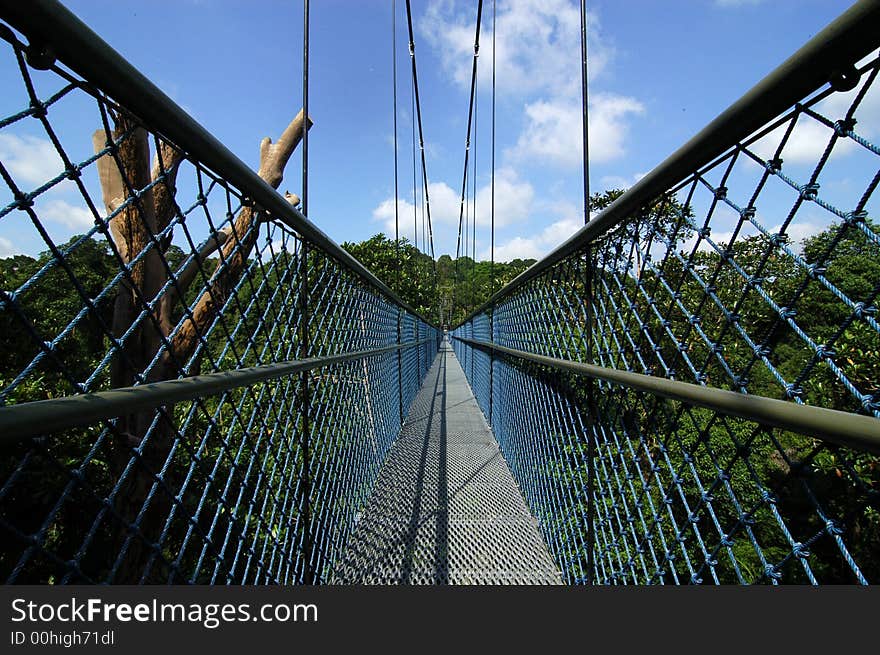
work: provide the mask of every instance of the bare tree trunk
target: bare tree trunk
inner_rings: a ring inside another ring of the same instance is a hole
[[[245,269],[256,241],[259,213],[252,207],[243,208],[228,229],[212,234],[195,254],[199,261],[192,261],[174,276],[176,284],[159,296],[169,279],[164,260],[172,235],[160,236],[175,215],[176,172],[184,155],[171,145],[161,142],[151,171],[148,134],[125,114],[117,115],[111,140],[118,143],[114,154],[104,154],[97,163],[107,215],[122,208],[109,222],[110,235],[131,276],[120,283],[115,300],[112,324],[113,334],[122,344],[111,365],[111,383],[114,388],[198,373],[200,357],[185,371],[186,364],[196,351],[200,337],[225,305]],[[146,509],[146,501],[178,437],[173,405],[164,407],[164,416],[152,409],[119,417],[116,424],[119,437],[111,463],[113,479],[120,480],[113,509],[124,524],[117,541],[120,550],[128,541],[127,553],[113,581],[120,583],[160,580],[160,572],[154,567],[149,575],[144,569],[152,556],[150,544],[157,541],[178,488],[174,467],[170,466]],[[301,138],[307,122],[301,110],[274,145],[268,137],[261,142],[260,176],[275,188],[282,182],[284,167]],[[220,248],[223,255],[193,311],[151,369],[147,370],[174,328],[171,317],[207,257]],[[109,146],[105,130],[98,130],[92,137],[96,153]],[[134,453],[136,463],[122,480]],[[287,200],[295,205],[299,198],[287,193]],[[152,183],[153,187],[146,193],[141,192]],[[132,536],[130,526],[137,527]]]
[[[109,224],[111,235],[124,262],[129,268],[131,276],[120,283],[115,300],[112,327],[115,339],[124,340],[122,350],[114,359],[111,366],[111,383],[114,388],[168,378],[172,373],[165,361],[148,370],[164,337],[170,330],[170,307],[157,297],[167,279],[162,260],[164,256],[160,234],[173,210],[173,189],[164,183],[158,183],[150,194],[134,195],[155,181],[150,169],[148,134],[127,116],[119,114],[112,136],[115,142],[130,130],[134,131],[118,145],[116,157],[106,155],[97,161],[107,212],[122,208]],[[120,481],[114,508],[120,519],[129,525],[136,524],[141,534],[129,537],[128,530],[121,530],[118,543],[120,549],[130,537],[127,553],[117,577],[117,582],[134,583],[140,580],[138,565],[145,556],[144,538],[154,538],[152,529],[169,501],[161,493],[143,515],[139,517],[154,481],[153,473],[160,471],[175,434],[173,422],[151,410],[119,417],[116,424],[119,437],[112,463],[114,478],[121,479],[132,457],[132,449],[144,444],[141,455],[125,479]],[[175,151],[163,149],[163,166],[175,169],[181,158]],[[96,150],[103,149],[107,141],[104,131],[100,130],[92,137]],[[162,206],[164,226],[158,221],[156,208],[157,200]],[[173,406],[164,409],[173,414]]]

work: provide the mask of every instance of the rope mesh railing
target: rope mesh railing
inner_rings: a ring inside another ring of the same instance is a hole
[[[177,583],[246,584],[320,582],[326,580],[402,421],[437,350],[439,333],[281,199],[278,203],[234,165],[235,176],[222,173],[234,156],[205,146],[199,136],[170,137],[188,118],[154,89],[123,78],[131,99],[124,106],[111,97],[100,79],[79,77],[76,59],[57,64],[49,53],[77,43],[76,28],[57,30],[58,49],[0,24],[5,94],[0,102],[0,243],[5,252],[0,262],[0,424],[0,578],[8,583]],[[210,377],[213,390],[160,404],[145,402],[139,387],[163,393],[174,380],[204,390]],[[26,411],[49,412],[60,409],[80,416],[67,427],[45,433],[38,420],[23,422]],[[99,415],[113,389],[123,389],[124,414]],[[180,113],[180,121],[148,123],[143,118],[160,105]],[[273,367],[289,364],[296,373],[276,374]],[[259,375],[256,382],[240,382],[244,373]]]
[[[865,421],[859,449],[773,424],[693,401],[667,399],[634,383],[605,380],[601,371],[628,372],[839,411],[844,423],[848,414],[880,418],[880,327],[876,310],[880,285],[880,225],[876,221],[880,150],[871,140],[880,133],[878,61],[876,34],[854,69],[849,60],[832,82],[787,100],[790,109],[748,134],[736,134],[736,122],[726,124],[722,155],[676,163],[690,172],[670,181],[663,192],[646,195],[636,188],[611,205],[557,253],[502,291],[454,331],[454,346],[481,406],[568,582],[604,583],[866,583],[880,580],[880,423]],[[572,373],[571,361],[595,365]],[[594,204],[616,199],[595,194]]]

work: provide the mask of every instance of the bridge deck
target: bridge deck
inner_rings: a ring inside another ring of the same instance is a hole
[[[450,347],[444,342],[415,400],[401,434],[383,466],[373,492],[355,528],[335,573],[335,583],[355,584],[560,584],[561,578],[529,510],[468,385],[460,365]]]

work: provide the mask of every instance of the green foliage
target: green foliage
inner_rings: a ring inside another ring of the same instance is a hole
[[[535,260],[516,259],[506,263],[476,262],[466,255],[454,260],[448,255],[441,255],[436,262],[436,272],[429,256],[422,253],[405,238],[401,239],[398,250],[393,240],[380,233],[361,243],[344,242],[340,244],[378,278],[384,282],[405,301],[426,317],[452,327],[461,322],[471,310],[488,300],[493,293],[533,264]]]
[[[824,512],[843,521],[845,543],[869,580],[878,581],[880,458],[831,447],[807,436],[763,429],[746,420],[721,418],[710,412],[621,390],[600,395],[600,417],[625,440],[596,444],[596,465],[625,465],[647,521],[632,528],[653,533],[656,546],[685,538],[680,550],[697,563],[706,558],[680,496],[667,510],[663,504],[677,478],[688,507],[699,508],[698,525],[718,563],[715,571],[722,582],[761,580],[767,563],[782,562],[781,582],[807,582],[790,541],[810,542],[808,562],[819,582],[853,582],[852,575],[836,543],[828,536],[813,497],[820,499]],[[285,522],[232,521],[220,498],[227,483],[241,502],[256,509],[276,501],[275,488],[292,480],[302,464],[300,448],[283,449],[271,430],[298,433],[297,380],[281,380],[170,408],[182,438],[164,473],[170,489],[187,485],[163,543],[163,556],[192,572],[217,510],[232,543],[244,538],[259,553],[287,540],[298,510],[289,507]],[[732,382],[692,323],[687,312],[699,314],[701,331],[724,346],[724,359],[733,371],[749,375],[749,393],[783,398],[782,385],[731,326],[723,311],[706,297],[704,284],[710,281],[721,304],[736,311],[751,338],[768,347],[768,360],[787,381],[795,380],[805,369],[802,397],[806,403],[854,412],[862,409],[826,361],[814,361],[813,351],[717,252],[682,253],[693,264],[693,273],[672,256],[662,262],[663,281],[679,294],[680,303],[656,304],[669,325],[662,325],[638,286],[654,290],[660,281],[647,266],[640,280],[599,269],[593,282],[598,293],[625,293],[645,325],[639,334],[651,334],[665,361],[684,372],[683,352],[695,362],[707,362],[707,383],[732,389]],[[16,300],[0,312],[0,386],[5,388],[29,365],[32,369],[4,400],[8,404],[73,394],[72,381],[91,376],[107,355],[118,264],[103,242],[75,237],[61,247],[68,269],[54,264],[51,252],[0,259],[0,286]],[[96,531],[82,568],[101,574],[111,566],[119,527],[105,510],[102,500],[114,487],[118,457],[129,457],[109,438],[99,444],[100,426],[65,431],[64,438],[13,447],[0,464],[0,484],[16,476],[0,508],[0,520],[24,534],[36,533],[46,521],[43,546],[63,559],[73,558],[85,534]],[[745,274],[764,277],[763,289],[779,307],[792,307],[815,343],[830,344],[837,364],[860,393],[880,394],[880,337],[828,288],[777,251],[769,252],[764,237],[747,237],[730,244],[729,253]],[[452,327],[506,283],[534,263],[531,259],[492,264],[443,255],[434,263],[411,244],[381,235],[342,246],[422,314]],[[203,357],[207,368],[224,369],[298,357],[298,290],[300,265],[296,255],[283,251],[253,267],[225,311],[224,321],[207,340]],[[856,302],[871,303],[880,272],[880,248],[859,229],[835,225],[802,244],[805,263],[818,266],[829,286]],[[561,434],[547,436],[564,444],[544,472],[565,496],[575,499],[570,516],[541,518],[559,529],[562,554],[584,576],[586,445]],[[330,424],[321,417],[359,417],[364,392],[336,370],[313,376],[313,467],[320,467],[345,457],[344,426]],[[338,284],[341,274],[331,260],[313,251],[307,264],[313,313],[341,311],[354,287]],[[608,238],[609,248],[655,228],[683,239],[688,231],[676,229],[683,208],[660,208]],[[321,331],[322,320],[311,322],[309,342],[323,352],[339,352],[347,336],[364,329],[362,317],[333,317],[334,331]],[[593,498],[597,521],[607,517],[609,531],[629,489],[611,481],[608,495]],[[40,555],[19,581],[55,581],[64,567]],[[575,406],[588,407],[582,379],[557,375],[552,384],[572,390]],[[79,467],[83,476],[51,520],[45,519]],[[14,569],[21,549],[0,550],[0,578]],[[631,362],[645,345],[638,335],[613,356]],[[618,562],[628,559],[624,546],[605,542],[603,556]],[[592,198],[597,211],[610,204],[621,192],[613,191]],[[172,247],[167,254],[172,270],[183,264],[185,254]],[[576,331],[578,316],[559,328],[560,341]],[[199,273],[186,298],[189,305],[206,281]],[[326,511],[348,512],[351,499],[339,498]],[[43,342],[54,342],[51,353],[32,366]],[[106,388],[109,381],[105,363],[92,388]],[[243,462],[261,461],[261,484]],[[718,547],[718,525],[729,532],[730,546]],[[685,582],[690,574],[683,557],[673,564]],[[702,490],[714,496],[711,514],[701,499]],[[85,297],[97,311],[82,313]],[[666,333],[673,333],[686,347],[682,351]],[[773,506],[763,501],[765,491],[777,499]]]
[[[436,316],[435,289],[433,267],[430,257],[421,252],[405,238],[400,239],[399,245],[381,233],[359,243],[344,242],[340,245],[357,259],[381,281],[387,285],[406,302],[425,316]]]
[[[0,313],[0,386],[4,387],[41,352],[37,339],[42,342],[54,341],[80,313],[84,306],[83,296],[93,300],[98,313],[89,312],[53,346],[51,357],[44,358],[48,363],[42,367],[39,385],[30,380],[28,385],[19,388],[7,402],[48,398],[73,392],[73,386],[62,375],[56,362],[60,361],[76,381],[82,381],[91,373],[106,351],[107,341],[101,327],[111,325],[113,294],[98,298],[117,270],[105,244],[88,238],[72,248],[82,237],[74,237],[58,248],[62,251],[72,250],[66,259],[68,270],[56,265],[47,268],[36,283],[29,284],[16,295],[17,311],[9,307]],[[50,252],[43,252],[36,259],[22,255],[0,260],[0,287],[9,292],[18,289],[55,259]],[[23,325],[18,316],[19,312],[30,319],[28,325]]]
[[[669,543],[677,559],[669,564],[685,582],[690,576],[687,559],[700,565],[708,557],[716,562],[714,571],[720,582],[767,581],[767,566],[780,566],[772,572],[783,583],[810,582],[792,543],[802,543],[803,560],[820,583],[852,583],[856,580],[838,543],[827,533],[826,516],[837,520],[847,550],[870,582],[880,579],[876,544],[880,543],[880,513],[876,510],[880,483],[880,457],[839,448],[804,435],[763,428],[748,420],[720,417],[710,410],[690,407],[611,386],[599,393],[600,441],[613,431],[617,438],[597,444],[595,464],[600,478],[620,465],[633,487],[620,486],[622,471],[604,480],[604,493],[594,500],[599,534],[617,531],[619,512],[638,517],[633,526],[642,546],[650,544],[661,553]],[[766,348],[766,358],[786,381],[800,383],[805,403],[845,411],[864,411],[827,361],[816,358],[814,350],[761,294],[766,292],[777,307],[793,309],[796,322],[818,344],[827,344],[839,369],[861,393],[877,394],[880,381],[880,336],[827,286],[856,302],[871,305],[880,275],[880,248],[857,227],[834,225],[801,245],[791,244],[828,284],[811,275],[759,235],[723,245],[742,272],[736,270],[715,251],[681,252],[693,270],[688,271],[677,257],[663,259],[661,271],[667,291],[649,268],[640,279],[602,268],[596,272],[595,284],[601,293],[634,303],[626,319],[635,334],[633,342],[621,338],[622,352],[613,354],[620,366],[653,356],[642,335],[651,335],[660,356],[672,368],[686,372],[685,353],[697,367],[706,362],[706,384],[724,388],[736,387],[690,319],[695,313],[704,336],[723,346],[723,358],[734,374],[747,376],[749,394],[785,399],[785,389],[705,291],[710,283],[721,306],[733,312],[754,343]],[[548,473],[576,499],[587,465],[586,460],[572,471],[566,463],[548,462]],[[633,544],[623,540],[599,543],[597,557],[618,566],[632,557]],[[557,375],[556,384],[572,389],[579,407],[588,407],[583,383],[573,376]],[[762,289],[745,284],[748,276],[760,276]],[[629,244],[637,227],[629,227],[619,242]],[[654,300],[666,324],[652,311],[646,295]],[[730,543],[719,547],[720,531],[725,532]],[[704,583],[712,580],[706,567],[699,573]],[[641,516],[633,506],[634,496],[641,505]],[[701,492],[712,498],[711,512]],[[866,226],[877,234],[877,225],[869,221]],[[669,289],[679,294],[674,303]]]

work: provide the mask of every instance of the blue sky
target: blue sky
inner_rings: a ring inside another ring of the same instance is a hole
[[[650,170],[852,3],[834,0],[607,0],[588,1],[590,33],[591,177],[593,190],[625,186]],[[297,1],[169,0],[153,1],[66,0],[67,6],[247,163],[256,168],[261,137],[276,137],[302,105],[301,76],[302,3]],[[496,195],[496,259],[537,256],[549,251],[582,224],[581,203],[578,10],[575,0],[498,0]],[[393,197],[391,0],[312,0],[311,14],[310,169],[309,217],[336,241],[364,239],[382,230],[393,233]],[[454,253],[462,172],[476,2],[446,0],[412,0],[436,253]],[[477,108],[477,255],[488,259],[491,38],[491,0],[484,7]],[[397,0],[398,132],[401,183],[398,205],[404,234],[412,235],[412,127],[409,68],[404,2]],[[40,172],[41,135],[12,126],[0,131],[0,154],[34,183]],[[10,215],[0,222],[0,255],[42,249]],[[12,58],[5,51],[0,63],[0,82],[7,88],[20,87]],[[298,152],[291,161],[281,188],[300,193]],[[77,229],[68,213],[50,226],[53,238],[62,239]],[[17,90],[0,101],[3,116],[27,106]]]

